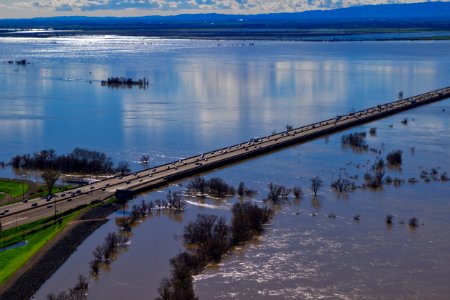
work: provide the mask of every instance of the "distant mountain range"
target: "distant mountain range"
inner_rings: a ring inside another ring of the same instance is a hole
[[[22,19],[6,19],[0,20],[0,31],[10,28],[52,28],[56,30],[81,30],[97,32],[115,32],[119,31],[123,34],[138,34],[139,31],[144,34],[151,32],[166,30],[207,30],[211,29],[220,30],[241,30],[245,31],[293,29],[341,28],[354,30],[360,28],[414,28],[450,30],[450,2],[423,2],[425,3],[403,4],[372,5],[352,7],[332,10],[314,11],[309,11],[297,13],[283,13],[248,15],[201,14],[186,14],[170,16],[122,17],[61,17]]]

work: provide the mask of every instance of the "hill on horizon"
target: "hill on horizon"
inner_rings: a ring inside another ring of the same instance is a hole
[[[288,39],[339,40],[341,36],[350,35],[359,35],[358,39],[450,39],[450,2],[424,2],[426,3],[374,5],[358,6],[334,10],[310,11],[295,13],[282,13],[247,15],[230,15],[210,13],[206,14],[183,14],[171,16],[119,17],[59,17],[24,19],[0,19],[0,36],[27,36],[42,37],[87,34],[110,34],[132,36],[144,36],[186,38],[259,39]],[[394,33],[402,33],[403,37],[396,35],[390,37],[373,35],[374,33],[381,34]],[[40,31],[31,31],[28,29],[50,29],[54,30]],[[361,36],[368,33],[368,37]]]

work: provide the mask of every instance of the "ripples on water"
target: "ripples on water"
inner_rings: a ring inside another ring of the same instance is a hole
[[[0,61],[26,58],[33,64],[22,67],[0,63],[0,113],[0,162],[20,153],[29,153],[51,147],[61,154],[79,146],[106,152],[116,161],[128,160],[135,171],[144,167],[136,162],[142,154],[151,154],[151,166],[285,129],[286,124],[298,126],[391,100],[403,89],[406,96],[446,86],[450,77],[450,42],[366,42],[360,43],[256,42],[252,48],[235,41],[196,41],[103,36],[38,39],[0,38]],[[236,187],[243,180],[248,187],[260,191],[254,200],[261,201],[267,193],[266,184],[270,182],[302,187],[305,193],[302,200],[292,202],[279,211],[265,233],[254,243],[237,250],[220,264],[195,277],[195,288],[201,299],[225,298],[350,299],[423,299],[427,298],[444,299],[449,295],[450,265],[448,219],[450,187],[448,183],[434,182],[399,187],[387,186],[381,191],[359,190],[344,196],[337,195],[328,186],[344,169],[350,174],[359,174],[359,181],[377,155],[371,152],[355,154],[340,147],[340,133],[329,137],[294,147],[207,174],[211,177],[219,176]],[[89,299],[142,299],[155,298],[160,279],[169,274],[168,260],[184,249],[179,238],[184,225],[198,213],[213,213],[229,217],[229,207],[235,199],[224,202],[210,199],[204,202],[189,198],[188,209],[182,217],[160,215],[149,218],[134,230],[129,249],[90,285]],[[389,170],[390,175],[406,178],[419,175],[421,170],[439,166],[450,173],[448,129],[450,125],[450,103],[446,100],[347,131],[341,134],[377,127],[377,136],[367,138],[369,145],[383,150],[383,155],[398,148],[403,151],[405,163],[401,170]],[[37,299],[44,299],[46,294],[73,286],[78,274],[87,274],[93,250],[107,233],[117,229],[112,220],[88,238],[36,295]],[[148,77],[152,84],[148,90],[108,89],[100,86],[99,81],[111,76]],[[394,214],[397,221],[415,216],[425,224],[414,231],[397,223],[391,228],[385,227],[384,218],[389,213]],[[318,175],[326,182],[315,201],[309,193],[309,179]],[[134,200],[164,198],[165,189]],[[0,170],[0,176],[14,176],[9,169]],[[399,123],[405,117],[416,120],[404,126]],[[361,222],[352,221],[355,214],[361,214]],[[328,219],[328,213],[336,213],[336,219]]]

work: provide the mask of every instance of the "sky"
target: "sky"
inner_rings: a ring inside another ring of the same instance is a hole
[[[235,14],[251,14],[285,12],[299,12],[308,10],[341,8],[360,5],[427,2],[425,0],[0,0],[0,18],[24,18],[39,17],[62,16],[134,16],[157,15],[169,15],[189,13],[212,13]]]

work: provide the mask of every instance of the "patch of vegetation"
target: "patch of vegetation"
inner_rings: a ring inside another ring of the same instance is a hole
[[[381,187],[383,182],[383,178],[385,174],[385,164],[383,159],[379,158],[371,167],[370,171],[364,174],[365,184],[369,187],[373,188],[377,188]]]
[[[301,187],[294,187],[292,190],[293,194],[296,199],[298,199],[303,195],[303,191]]]
[[[314,196],[317,196],[318,190],[323,186],[323,182],[320,178],[316,176],[317,177],[315,177],[311,179],[311,183],[310,187],[312,192],[313,192]]]
[[[1,284],[20,268],[40,249],[58,233],[62,230],[67,223],[79,215],[80,211],[76,211],[67,215],[59,222],[50,221],[50,218],[45,219],[18,227],[6,230],[3,233],[8,242],[4,245],[13,244],[26,238],[28,242],[25,246],[17,248],[13,248],[3,252],[0,252],[0,264],[2,267],[0,270],[0,284]],[[3,247],[3,239],[0,246]]]
[[[190,182],[187,187],[189,194],[196,194],[202,196],[206,194],[213,197],[217,197],[221,198],[235,195],[235,190],[233,186],[229,185],[223,180],[217,177],[211,178],[207,180],[203,177],[194,177]]]
[[[89,264],[91,269],[91,273],[96,276],[99,272],[100,264],[109,264],[115,257],[120,249],[127,247],[128,238],[123,235],[112,232],[107,235],[103,244],[96,247],[93,252],[94,258]]]
[[[11,159],[9,164],[14,168],[18,169],[39,170],[45,170],[49,169],[53,170],[57,170],[63,173],[103,174],[109,174],[115,172],[123,172],[122,168],[114,169],[113,166],[112,159],[105,154],[97,151],[93,151],[79,148],[75,148],[71,153],[63,155],[57,155],[54,150],[45,150],[32,154],[17,155]]]
[[[415,228],[419,226],[419,220],[415,217],[411,217],[413,218],[409,219],[408,223],[410,227]]]
[[[240,197],[244,196],[251,197],[258,193],[257,192],[256,190],[249,189],[246,187],[244,182],[240,182],[240,184],[238,186],[237,192]]]
[[[339,176],[336,180],[331,183],[331,187],[335,189],[337,191],[343,193],[341,192],[346,192],[351,191],[356,189],[355,183],[350,179],[348,178],[344,178],[339,175]]]
[[[391,225],[393,224],[393,220],[394,216],[390,214],[388,215],[387,215],[385,220],[386,224]]]
[[[282,201],[287,199],[289,195],[292,191],[291,189],[284,186],[272,183],[268,183],[268,189],[269,191],[267,196],[267,200],[271,201],[274,204],[280,204]]]
[[[356,133],[352,133],[345,135],[344,134],[341,138],[341,144],[344,148],[349,147],[353,149],[355,151],[366,151],[368,150],[368,146],[365,139],[366,137],[366,132],[354,132]]]
[[[64,291],[60,293],[57,295],[51,294],[47,295],[47,299],[50,300],[82,300],[87,299],[87,292],[89,284],[88,279],[82,275],[78,276],[78,281],[76,285],[72,288],[70,288],[68,293]]]
[[[149,83],[148,79],[144,77],[144,78],[136,80],[130,79],[132,78],[118,77],[111,77],[104,81],[101,81],[101,85],[104,86],[115,88],[131,88],[134,86],[136,86],[140,88],[144,88],[144,89],[148,87]]]
[[[402,163],[402,152],[401,150],[397,150],[389,153],[386,157],[386,161],[387,161],[389,166],[400,166]]]
[[[0,200],[4,199],[6,196],[10,196],[11,198],[15,198],[22,195],[23,194],[27,193],[29,189],[29,184],[27,183],[28,182],[5,179],[0,179]]]
[[[205,268],[208,263],[215,262],[219,262],[223,255],[233,247],[244,243],[263,231],[263,224],[268,222],[273,213],[270,209],[257,207],[259,206],[247,202],[243,203],[236,203],[232,209],[232,223],[231,227],[227,225],[224,218],[211,215],[198,215],[196,220],[189,223],[185,228],[183,236],[185,243],[189,245],[191,251],[182,253],[178,255],[170,261],[171,267],[171,278],[167,278],[163,279],[158,290],[160,296],[156,299],[198,299],[195,295],[193,288],[193,281],[192,276],[199,273]]]

